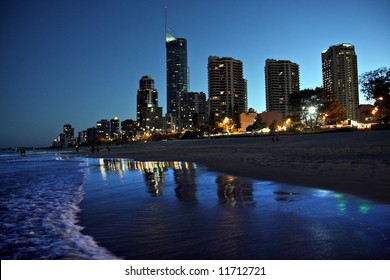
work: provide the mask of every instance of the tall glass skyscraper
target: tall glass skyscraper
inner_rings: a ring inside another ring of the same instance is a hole
[[[323,86],[325,90],[335,93],[338,99],[347,111],[347,116],[349,119],[356,120],[356,109],[359,104],[358,73],[357,58],[354,45],[349,44],[340,44],[331,46],[325,51],[322,52],[322,66]]]
[[[176,122],[180,120],[180,94],[188,92],[188,77],[187,54],[187,40],[183,38],[177,38],[167,31],[166,34],[166,50],[167,72],[167,113],[172,115]]]

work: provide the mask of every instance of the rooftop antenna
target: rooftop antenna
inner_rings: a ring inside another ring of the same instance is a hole
[[[167,3],[165,6],[165,32],[166,42],[170,42],[176,40],[178,36],[172,29],[168,27],[167,18]]]
[[[167,2],[166,0],[165,9],[165,33],[167,33]]]

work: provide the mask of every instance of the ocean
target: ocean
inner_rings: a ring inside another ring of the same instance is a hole
[[[80,210],[79,206],[84,194],[83,187],[86,178],[85,173],[86,164],[84,160],[53,153],[27,151],[27,155],[22,157],[17,153],[0,153],[0,221],[1,225],[0,246],[0,253],[1,259],[108,259],[116,258],[110,252],[96,244],[92,237],[80,233],[81,228],[76,217]]]
[[[202,166],[189,162],[139,162],[128,159],[99,159],[78,157],[52,152],[29,152],[23,157],[16,153],[0,153],[0,221],[1,225],[0,246],[1,259],[182,259],[390,259],[390,204],[383,204],[346,194],[267,181],[257,181],[214,172]]]

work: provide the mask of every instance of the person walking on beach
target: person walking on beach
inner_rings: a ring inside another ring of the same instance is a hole
[[[274,143],[280,141],[280,134],[279,133],[275,133],[272,137],[272,142]]]
[[[26,155],[26,151],[24,147],[20,147],[22,148],[19,148],[21,156],[25,156]]]
[[[91,147],[91,153],[93,154],[95,150],[95,148],[93,144]]]

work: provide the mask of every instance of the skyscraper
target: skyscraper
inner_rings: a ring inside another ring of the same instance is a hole
[[[180,118],[180,94],[188,92],[188,77],[187,54],[187,40],[183,38],[177,38],[167,31],[166,34],[166,45],[167,89],[167,113],[172,115],[174,119],[179,120]]]
[[[266,108],[267,112],[274,111],[281,112],[284,118],[289,115],[289,108],[288,103],[289,95],[300,90],[300,86],[299,69],[299,65],[290,61],[286,60],[281,60],[267,59],[265,67],[266,100]]]
[[[222,57],[210,56],[208,59],[208,79],[209,101],[210,111],[215,114],[216,120],[219,122],[223,121],[225,117],[232,118],[236,123],[239,123],[239,115],[243,112],[247,112],[247,94],[246,81],[243,77],[243,63],[239,60],[228,57]]]
[[[59,136],[59,143],[61,147],[67,147],[72,146],[76,144],[75,133],[75,129],[69,124],[65,124],[63,127],[63,134],[62,132]]]
[[[347,111],[347,118],[355,120],[356,118],[356,109],[359,104],[358,73],[357,64],[357,58],[354,45],[348,44],[340,44],[331,46],[327,50],[322,52],[322,66],[323,86],[326,91],[335,93],[338,99]]]
[[[158,93],[154,86],[154,79],[150,76],[143,76],[140,80],[139,84],[139,88],[137,94],[137,125],[145,131],[153,131],[157,129],[162,129],[162,108],[158,106]]]
[[[203,92],[189,92],[181,94],[180,98],[181,110],[181,119],[180,123],[181,123],[183,129],[188,129],[199,128],[206,120],[207,115],[206,102],[206,94]]]
[[[131,119],[127,119],[121,122],[122,138],[124,141],[128,141],[134,139],[132,138],[136,136],[136,122]]]
[[[115,117],[110,120],[110,135],[112,139],[115,139],[119,138],[120,134],[119,125],[120,122],[118,117]]]
[[[96,137],[99,138],[109,139],[110,135],[110,122],[106,119],[102,119],[99,121],[97,121],[96,125],[97,129],[96,133],[97,133]]]

